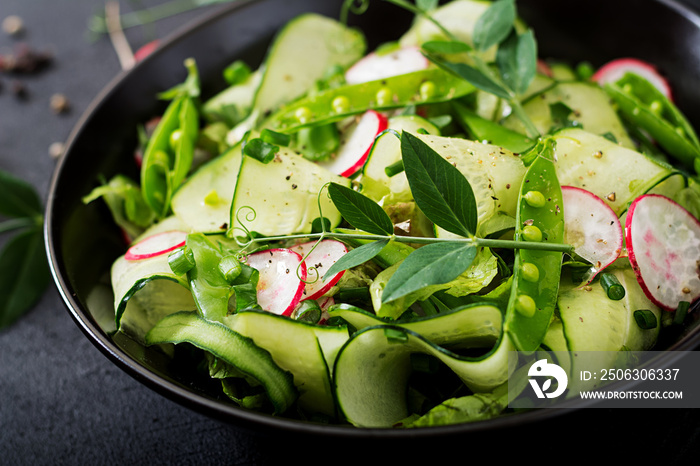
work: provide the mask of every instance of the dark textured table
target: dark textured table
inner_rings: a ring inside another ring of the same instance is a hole
[[[366,444],[330,442],[322,438],[291,442],[254,432],[248,432],[191,411],[151,391],[113,365],[87,340],[70,317],[52,284],[39,303],[13,326],[0,331],[0,464],[278,464],[285,458],[311,462],[323,455],[329,464],[345,463],[347,459],[359,455],[360,461],[374,463]],[[87,35],[88,18],[105,4],[100,0],[0,0],[0,21],[10,14],[22,17],[27,32],[19,39],[0,33],[0,51],[22,41],[39,50],[51,50],[55,60],[50,67],[37,75],[12,77],[0,75],[0,167],[32,183],[45,197],[55,161],[48,155],[51,143],[64,141],[91,101],[120,71],[120,64],[109,40],[103,36],[92,42]],[[406,454],[417,463],[421,454],[438,462],[455,462],[535,458],[539,461],[566,462],[569,457],[588,457],[595,462],[616,456],[603,456],[610,448],[623,459],[663,460],[667,464],[689,460],[698,452],[700,443],[700,413],[696,410],[651,410],[643,411],[590,409],[518,432],[517,437],[492,431],[490,441],[471,442],[468,438],[447,445],[430,442],[388,446],[383,455],[400,463]],[[149,40],[148,32],[162,38],[195,17],[219,7],[211,6],[158,22],[152,30],[129,30],[127,36],[134,49]],[[62,93],[69,99],[70,112],[58,115],[50,109],[50,98],[54,93]],[[14,95],[14,79],[21,80],[27,92],[25,100]],[[547,453],[568,452],[568,457],[551,457]],[[138,3],[121,0],[122,8]],[[0,245],[5,243],[8,235],[0,235]],[[516,444],[530,449],[511,448]]]

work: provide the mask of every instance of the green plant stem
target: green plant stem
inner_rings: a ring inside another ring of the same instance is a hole
[[[319,233],[301,234],[285,236],[275,236],[252,239],[252,242],[264,242],[297,239],[323,239],[327,237],[337,239],[383,240],[389,238],[394,241],[405,243],[420,244],[428,244],[446,242],[472,243],[476,246],[493,248],[514,249],[523,249],[571,253],[575,249],[572,245],[557,243],[535,242],[478,238],[442,238],[420,237],[400,236],[394,235],[388,236],[368,234],[357,234],[333,232],[323,232]]]

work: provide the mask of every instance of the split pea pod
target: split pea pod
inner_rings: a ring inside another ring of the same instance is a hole
[[[668,154],[689,167],[693,167],[700,155],[700,143],[694,129],[680,111],[665,95],[646,80],[634,74],[628,73],[616,82],[604,85],[605,89],[617,105],[620,113],[629,121],[647,132]]]
[[[463,79],[439,68],[429,68],[424,70],[364,83],[342,86],[317,93],[286,106],[268,119],[265,125],[280,132],[292,133],[306,126],[328,123],[372,109],[377,110],[385,110],[403,107],[413,104],[430,104],[448,101],[471,93],[476,89]]]
[[[149,206],[160,219],[168,214],[170,207],[170,201],[173,193],[186,177],[192,165],[194,150],[198,135],[199,116],[195,99],[191,92],[182,91],[174,98],[167,108],[149,141],[145,151],[141,171],[141,187],[144,199]],[[198,73],[193,61],[186,61],[189,71],[189,81],[193,80],[192,75]]]
[[[549,325],[556,304],[562,264],[562,252],[518,249],[515,255],[513,278],[511,292],[506,313],[504,327],[518,351],[529,352],[535,351],[540,345]],[[534,242],[563,243],[564,231],[564,217],[561,188],[555,172],[553,158],[554,140],[548,139],[538,144],[539,155],[529,167],[522,181],[516,217],[515,240]]]

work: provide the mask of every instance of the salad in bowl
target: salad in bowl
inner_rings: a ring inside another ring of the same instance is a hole
[[[692,126],[674,103],[673,88],[652,64],[624,56],[596,69],[588,63],[553,62],[539,56],[535,33],[519,16],[514,0],[438,2],[389,0],[396,9],[416,15],[410,27],[393,41],[368,50],[364,32],[347,25],[348,12],[360,14],[364,3],[346,2],[338,19],[309,12],[296,17],[277,33],[260,67],[238,59],[223,71],[228,87],[204,99],[196,60],[184,60],[182,83],[157,94],[168,105],[163,113],[141,122],[131,170],[100,182],[82,198],[85,204],[104,202],[124,237],[122,254],[111,266],[115,334],[146,347],[154,347],[175,364],[188,364],[217,383],[226,401],[245,409],[293,419],[362,428],[410,428],[472,422],[509,414],[508,400],[515,389],[511,353],[652,350],[664,333],[681,326],[700,296],[700,184],[700,143]]]

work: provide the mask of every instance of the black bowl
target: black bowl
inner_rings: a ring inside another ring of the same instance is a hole
[[[235,59],[243,59],[253,66],[259,64],[275,32],[291,17],[310,10],[338,18],[341,1],[319,0],[253,0],[235,2],[163,42],[157,51],[131,70],[118,76],[95,100],[71,134],[66,152],[53,175],[46,215],[46,245],[53,275],[72,317],[89,339],[114,363],[151,388],[195,410],[246,428],[353,438],[381,439],[447,436],[509,430],[544,420],[551,421],[572,410],[544,409],[477,423],[408,431],[331,427],[263,415],[233,406],[222,398],[219,386],[198,377],[188,366],[174,366],[158,351],[142,347],[126,338],[112,337],[113,306],[107,271],[115,258],[122,254],[125,245],[106,208],[100,203],[83,204],[81,198],[92,190],[99,176],[107,178],[133,169],[132,157],[137,141],[136,126],[163,111],[163,102],[157,100],[155,94],[180,82],[184,76],[183,59],[194,56],[201,74],[204,98],[223,88],[221,70]],[[700,66],[700,17],[673,1],[589,0],[565,7],[560,0],[520,0],[519,12],[536,30],[541,56],[577,62],[585,59],[597,66],[615,57],[634,56],[656,64],[671,80],[677,102],[691,121],[700,126],[700,93],[697,89]],[[410,24],[411,16],[387,3],[374,0],[366,14],[352,17],[350,22],[368,33],[370,48],[399,36]],[[687,330],[661,343],[666,350],[694,350],[700,341],[697,319]]]

